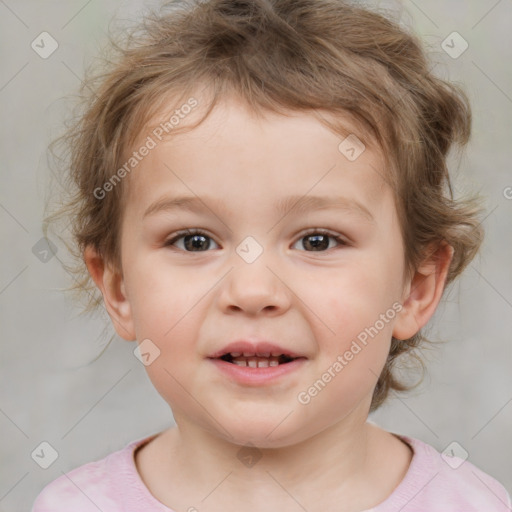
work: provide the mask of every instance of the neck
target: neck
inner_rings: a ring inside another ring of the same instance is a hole
[[[188,425],[171,429],[173,444],[176,448],[175,455],[181,463],[187,466],[193,478],[206,481],[213,468],[224,468],[227,472],[232,471],[230,478],[235,488],[241,489],[251,486],[251,479],[259,481],[270,473],[275,476],[293,481],[310,480],[315,474],[324,479],[329,472],[335,473],[337,481],[347,481],[364,469],[368,458],[367,450],[370,425],[363,422],[353,421],[349,424],[336,424],[313,436],[304,441],[287,446],[273,447],[240,446],[193,425]]]
[[[200,509],[203,502],[212,511],[240,510],[250,505],[250,511],[266,511],[270,502],[274,510],[298,510],[298,504],[309,511],[312,507],[323,510],[354,511],[373,507],[385,499],[399,483],[407,471],[411,455],[407,447],[392,435],[366,422],[364,414],[354,415],[299,443],[273,448],[241,447],[194,424],[187,423],[175,413],[177,426],[164,432],[159,438],[158,448],[147,454],[146,482],[151,492],[170,508],[187,510],[193,504]]]

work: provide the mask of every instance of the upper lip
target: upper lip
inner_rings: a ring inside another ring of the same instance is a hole
[[[253,342],[242,340],[232,342],[210,355],[209,358],[219,358],[230,353],[235,353],[248,354],[252,356],[268,357],[271,355],[284,355],[291,358],[305,357],[305,356],[268,341],[261,341]]]

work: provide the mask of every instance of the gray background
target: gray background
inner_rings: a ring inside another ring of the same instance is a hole
[[[43,264],[31,250],[42,237],[41,224],[48,170],[45,146],[59,131],[68,105],[61,99],[76,92],[86,64],[102,44],[112,15],[132,19],[148,1],[53,0],[29,1],[0,0],[1,72],[0,76],[1,156],[0,222],[2,241],[0,273],[0,301],[1,315],[0,458],[1,462],[0,511],[27,511],[42,487],[68,470],[122,448],[129,441],[164,429],[173,421],[168,407],[153,388],[133,351],[135,344],[115,339],[98,360],[88,365],[105,345],[104,318],[78,317],[79,310],[61,290],[70,282],[60,263],[66,258],[64,248],[58,244],[58,254]],[[381,1],[415,29],[432,49],[439,74],[465,84],[473,105],[474,129],[472,141],[456,175],[457,191],[479,190],[487,197],[486,240],[481,252],[447,296],[432,321],[431,337],[449,342],[427,353],[429,376],[420,388],[406,396],[395,397],[371,418],[388,430],[422,439],[441,451],[455,440],[469,453],[469,460],[512,489],[512,339],[512,247],[511,238],[512,200],[505,196],[511,186],[512,48],[512,1],[439,0],[424,2],[406,0],[401,4]],[[30,455],[42,441],[50,442],[60,456],[48,469],[39,468]],[[48,59],[42,59],[29,45],[44,30],[57,39],[59,47]],[[441,43],[452,31],[460,32],[470,47],[455,60],[441,49]]]

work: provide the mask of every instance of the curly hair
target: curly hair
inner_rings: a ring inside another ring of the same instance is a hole
[[[368,135],[364,142],[378,145],[386,160],[387,179],[393,190],[403,238],[406,277],[411,277],[432,247],[445,242],[454,248],[446,285],[458,277],[476,254],[483,239],[483,230],[478,217],[482,210],[478,196],[454,199],[447,163],[448,152],[454,144],[464,147],[470,135],[471,113],[467,98],[458,86],[434,76],[419,39],[385,15],[342,0],[193,0],[167,2],[156,12],[150,13],[121,41],[110,40],[112,52],[104,61],[106,67],[83,80],[79,115],[64,135],[53,143],[66,149],[61,180],[70,195],[45,222],[45,228],[61,217],[70,221],[72,241],[66,244],[76,260],[69,268],[77,279],[73,288],[88,295],[87,311],[101,305],[101,296],[94,286],[83,261],[83,250],[90,245],[108,262],[120,267],[119,231],[127,180],[119,180],[100,198],[98,193],[123,163],[142,129],[157,114],[161,116],[169,96],[187,98],[201,86],[213,92],[204,120],[220,98],[235,92],[254,112],[325,111],[353,120]],[[392,339],[390,354],[375,387],[371,411],[382,405],[390,390],[409,389],[393,372],[398,357],[429,341],[421,331],[408,340]],[[337,133],[347,134],[342,124],[320,116],[320,120]]]

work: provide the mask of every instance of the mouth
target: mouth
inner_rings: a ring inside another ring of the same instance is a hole
[[[274,367],[287,364],[297,359],[306,359],[302,357],[292,357],[284,354],[274,353],[264,353],[260,354],[250,353],[231,352],[214,359],[219,359],[228,363],[243,367],[258,368]]]
[[[274,385],[286,378],[290,378],[293,374],[303,367],[308,358],[297,354],[283,353],[286,349],[281,349],[274,345],[270,349],[268,345],[264,348],[255,348],[245,347],[241,349],[239,345],[235,347],[230,347],[215,354],[208,358],[220,372],[232,382],[239,385],[253,387]]]
[[[240,340],[228,344],[221,349],[209,355],[208,359],[214,364],[216,368],[233,382],[245,386],[266,386],[276,384],[287,376],[291,377],[293,373],[302,368],[308,359],[304,354],[292,351],[284,346],[280,346],[273,342],[260,340],[256,341]]]

